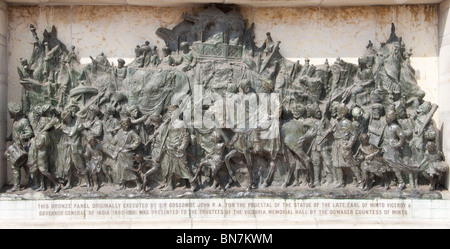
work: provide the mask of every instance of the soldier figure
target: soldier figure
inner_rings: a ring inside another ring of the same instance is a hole
[[[115,172],[115,181],[120,185],[120,189],[125,188],[125,184],[127,181],[136,180],[137,189],[141,189],[141,182],[140,175],[133,171],[134,161],[134,154],[137,148],[140,146],[141,142],[139,135],[133,130],[131,128],[132,123],[130,118],[127,118],[120,121],[121,129],[117,133],[112,142],[116,146],[113,155],[113,159],[115,159],[113,172]]]
[[[89,173],[86,167],[84,159],[82,155],[83,151],[81,140],[82,134],[84,127],[78,120],[76,116],[74,107],[64,111],[60,114],[64,122],[61,128],[62,132],[63,132],[65,137],[66,143],[61,155],[65,158],[65,163],[62,167],[63,175],[67,177],[66,182],[64,189],[72,188],[72,173],[71,166],[74,166],[79,173],[84,177],[88,188],[90,188],[90,182]]]
[[[378,103],[374,103],[373,105],[372,103],[372,111],[368,127],[368,134],[370,143],[376,146],[380,146],[381,141],[384,129],[385,129],[386,123],[384,117],[384,108],[382,104]]]
[[[58,183],[56,178],[50,173],[49,168],[49,148],[51,148],[51,141],[49,133],[49,130],[53,128],[53,123],[49,122],[40,130],[36,132],[35,137],[32,139],[34,144],[34,152],[32,156],[30,152],[30,157],[33,157],[33,161],[35,164],[30,167],[30,171],[35,171],[39,170],[40,174],[38,177],[36,171],[36,175],[35,180],[38,180],[39,176],[40,187],[36,191],[46,190],[44,176],[50,180],[54,184],[55,190],[53,191],[57,192],[61,189],[61,185]]]
[[[355,143],[357,138],[356,131],[351,121],[346,117],[348,114],[348,108],[342,103],[337,106],[337,117],[338,123],[335,128],[334,135],[335,140],[332,149],[333,166],[335,167],[336,173],[337,187],[344,187],[345,185],[344,177],[343,172],[343,168],[351,168],[356,178],[359,185],[363,184],[361,173],[354,158],[352,149]]]
[[[404,105],[400,100],[395,103],[395,110],[397,117],[398,124],[402,130],[405,138],[405,142],[401,149],[402,159],[405,164],[413,165],[413,157],[411,149],[411,144],[414,132],[414,123],[412,119],[407,116],[406,109]],[[409,173],[409,181],[410,185],[414,188],[418,186],[418,182],[417,173]]]
[[[314,186],[321,186],[321,177],[323,183],[325,176],[329,185],[333,182],[333,175],[331,161],[331,144],[328,138],[328,134],[330,130],[331,126],[329,121],[327,117],[321,113],[318,105],[313,105],[314,110],[313,116],[316,124],[314,128],[312,128],[316,130],[316,136],[311,145],[311,156],[313,169],[314,181]],[[320,176],[321,172],[325,172],[325,175]],[[323,170],[320,170],[322,166]]]
[[[102,164],[102,170],[109,183],[114,183],[112,176],[112,168],[114,161],[112,158],[112,155],[115,147],[111,144],[118,130],[120,130],[120,124],[119,120],[115,116],[116,110],[111,104],[107,104],[105,108],[103,120],[103,128],[104,132],[103,141],[101,144],[100,148],[104,153],[106,158]]]
[[[306,142],[314,136],[314,130],[311,126],[316,124],[306,121],[306,109],[302,104],[297,104],[292,111],[294,120],[293,126],[297,127],[297,137],[289,136],[284,135],[283,139],[285,144],[284,146],[287,159],[289,163],[289,168],[288,173],[282,186],[283,187],[287,186],[293,174],[294,174],[294,181],[293,186],[297,186],[303,182],[307,183],[307,177],[311,175],[310,172],[312,161],[311,157],[308,156],[305,150],[305,146]],[[314,187],[313,183],[310,183],[309,187]],[[286,127],[286,123],[283,128],[284,130]]]
[[[88,108],[87,113],[85,120],[83,124],[84,130],[84,132],[93,137],[99,139],[103,136],[103,126],[102,122],[99,117],[101,114],[100,109],[98,106],[94,105],[90,105]]]
[[[12,134],[6,138],[6,142],[13,141],[13,143],[5,152],[5,156],[11,163],[12,168],[13,178],[14,185],[12,189],[13,192],[20,190],[21,168],[26,164],[28,156],[26,144],[31,138],[33,134],[32,128],[28,119],[23,115],[21,107],[15,103],[11,102],[8,105],[8,111],[10,116],[13,120]]]
[[[164,141],[167,135],[169,122],[170,122],[170,118],[168,118],[163,122],[161,115],[152,115],[148,118],[154,127],[154,131],[152,135],[150,135],[148,139],[151,144],[151,162],[152,166],[143,176],[143,180],[142,191],[146,191],[147,180],[149,176],[156,174],[157,172],[161,170],[161,160],[163,156],[163,151]],[[169,111],[168,115],[171,112]]]
[[[384,130],[382,143],[383,153],[384,151],[383,157],[387,160],[396,163],[402,163],[401,149],[404,144],[405,138],[404,134],[401,128],[396,121],[397,117],[395,111],[390,111],[386,116],[387,127]],[[397,169],[393,169],[398,182],[398,188],[401,190],[405,188],[405,184],[403,180],[401,172]]]
[[[35,180],[36,185],[40,185],[37,191],[41,191],[46,189],[45,185],[44,176],[50,180],[54,184],[55,192],[58,192],[61,188],[55,177],[50,173],[49,168],[49,153],[51,153],[52,143],[49,131],[58,123],[57,117],[52,117],[51,113],[52,107],[48,104],[44,105],[44,106],[35,108],[36,116],[38,121],[35,127],[35,137],[31,139],[30,143],[29,152],[29,157],[27,163],[30,169],[30,172]]]

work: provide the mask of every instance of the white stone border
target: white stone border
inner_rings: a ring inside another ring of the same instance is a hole
[[[0,228],[140,228],[281,228],[435,228],[450,228],[450,200],[383,199],[365,200],[337,199],[308,199],[304,200],[286,199],[98,199],[92,200],[40,200],[0,201]]]

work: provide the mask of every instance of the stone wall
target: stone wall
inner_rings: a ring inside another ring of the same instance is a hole
[[[390,33],[391,22],[395,22],[397,29],[396,34],[402,37],[408,49],[413,47],[412,65],[415,69],[419,84],[426,93],[426,99],[436,103],[440,100],[438,94],[443,85],[439,83],[439,34],[438,29],[439,5],[401,5],[394,6],[348,7],[279,7],[273,8],[239,7],[238,9],[249,22],[255,22],[256,39],[260,46],[264,41],[266,32],[271,32],[273,39],[281,42],[281,52],[284,56],[293,60],[300,59],[302,64],[307,56],[313,64],[323,64],[327,57],[331,64],[338,56],[349,62],[357,63],[358,57],[362,56],[370,39],[378,49],[380,42],[386,41]],[[58,38],[68,46],[74,45],[82,63],[90,62],[89,55],[94,57],[103,52],[116,64],[116,58],[123,57],[128,63],[133,59],[135,46],[143,44],[146,40],[160,48],[164,46],[163,40],[156,36],[155,32],[158,27],[170,28],[179,23],[183,12],[195,13],[202,9],[198,6],[192,7],[88,6],[52,6],[48,5],[34,6],[8,5],[8,101],[20,102],[21,91],[16,70],[20,57],[29,58],[32,51],[32,36],[29,30],[29,24],[34,24],[39,34],[55,25],[58,31]],[[442,110],[434,116],[437,123],[444,112],[442,108],[443,102],[439,102]],[[3,118],[7,116],[5,110],[0,109]],[[10,133],[12,122],[8,121],[8,131]]]
[[[0,1],[0,152],[2,156],[6,148],[5,137],[7,130],[8,115],[7,112],[7,77],[8,73],[7,60],[7,35],[8,31],[7,24],[7,6],[4,1]],[[6,179],[6,170],[0,170],[0,186],[4,186]],[[6,168],[7,162],[0,156],[0,169]]]
[[[440,5],[439,20],[439,79],[438,90],[441,95],[446,96],[443,94],[450,92],[450,69],[449,65],[450,63],[450,19],[448,19],[449,12],[450,6],[450,0],[447,0]],[[443,138],[442,147],[443,152],[445,153],[447,158],[450,158],[450,140],[448,139],[450,136],[450,100],[444,97],[440,98],[438,103],[440,107],[439,112],[441,122],[439,123],[439,127],[441,130],[441,137]],[[447,188],[449,185],[449,177],[447,177],[446,184]]]

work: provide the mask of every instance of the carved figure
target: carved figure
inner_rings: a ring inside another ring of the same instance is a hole
[[[55,192],[58,192],[61,188],[60,184],[58,183],[56,178],[50,173],[49,161],[49,154],[51,153],[52,143],[50,135],[49,130],[51,130],[58,121],[49,117],[49,113],[50,105],[44,105],[44,106],[36,108],[38,115],[39,120],[35,130],[35,136],[31,139],[30,143],[29,152],[29,160],[26,162],[30,169],[30,172],[35,180],[38,187],[36,191],[41,191],[46,189],[45,181],[44,180],[44,176],[48,179],[53,183],[55,188]]]
[[[163,121],[161,116],[157,115],[153,115],[149,118],[152,123],[154,127],[154,131],[152,135],[150,135],[148,139],[151,144],[151,168],[143,174],[143,186],[142,190],[145,191],[146,189],[148,176],[149,177],[161,171],[161,162],[163,154],[163,149],[164,143],[167,135],[170,119],[169,114],[170,116],[171,111],[169,111],[166,117],[168,117]]]
[[[121,58],[120,58],[117,60],[118,64],[117,68],[115,70],[115,74],[119,81],[123,81],[126,78],[127,74],[127,67],[125,65],[125,60]]]
[[[91,186],[96,186],[95,190],[99,190],[101,186],[100,175],[102,168],[103,157],[103,153],[100,149],[100,145],[96,137],[92,136],[93,135],[88,135],[87,138],[87,145],[85,151],[83,155],[87,163],[87,168],[89,171],[89,176],[91,177],[90,182],[91,180]]]
[[[361,173],[353,156],[352,148],[356,142],[357,136],[355,128],[350,120],[346,117],[348,113],[348,108],[343,104],[337,105],[337,117],[338,123],[335,128],[334,135],[335,140],[332,149],[333,165],[336,169],[337,187],[344,187],[345,185],[343,172],[343,168],[350,168],[353,172],[356,178],[359,185],[363,184]]]
[[[8,105],[8,110],[10,117],[14,120],[13,127],[11,135],[6,138],[6,142],[11,141],[14,143],[9,146],[5,152],[5,157],[11,162],[13,177],[13,184],[12,192],[20,190],[21,170],[26,164],[28,159],[27,142],[32,138],[33,132],[30,124],[28,119],[23,116],[22,109],[18,104],[11,102]]]
[[[438,130],[432,118],[438,107],[424,99],[425,93],[417,84],[415,71],[411,64],[412,48],[407,52],[405,43],[392,24],[389,39],[378,47],[370,41],[357,65],[337,58],[333,64],[312,65],[307,57],[304,63],[289,61],[280,52],[280,41],[275,42],[269,31],[262,46],[255,46],[255,24],[246,29],[246,21],[235,8],[229,11],[212,5],[196,14],[183,13],[182,22],[171,29],[159,28],[155,33],[166,42],[161,50],[163,57],[159,57],[159,48],[149,41],[134,48],[136,58],[128,66],[122,58],[117,59],[117,67],[102,52],[83,67],[78,60],[75,45],[68,48],[57,37],[56,27],[45,32],[41,41],[35,27],[30,25],[33,50],[29,59],[19,58],[17,70],[23,90],[21,107],[9,103],[8,110],[13,121],[12,133],[8,140],[13,142],[4,153],[12,165],[14,187],[11,191],[20,191],[20,173],[22,169],[34,180],[36,190],[46,190],[46,178],[54,185],[55,191],[72,188],[85,182],[89,191],[93,186],[97,190],[106,183],[120,186],[120,190],[134,185],[144,193],[150,188],[172,191],[180,185],[198,190],[203,172],[214,179],[213,187],[228,188],[246,178],[248,182],[247,191],[257,187],[288,186],[297,187],[301,183],[320,189],[325,182],[331,187],[343,187],[351,181],[368,190],[379,181],[388,189],[390,184],[389,174],[395,174],[399,190],[406,187],[403,177],[408,174],[410,187],[418,187],[420,178],[430,182],[430,190],[438,189],[439,178],[449,169],[438,146]],[[228,177],[219,173],[226,169]]]
[[[426,146],[427,149],[425,153],[424,158],[421,163],[421,167],[425,167],[426,171],[429,175],[431,181],[430,186],[430,190],[436,190],[440,179],[443,174],[447,172],[449,168],[447,163],[443,160],[445,160],[443,153],[437,150],[435,143],[430,141]]]
[[[195,175],[191,181],[192,184],[194,184],[200,176],[201,171],[204,166],[209,166],[211,169],[211,174],[215,181],[220,187],[220,189],[225,190],[225,185],[221,181],[218,175],[218,171],[225,166],[224,157],[225,143],[222,142],[222,134],[216,130],[212,132],[213,139],[215,143],[212,153],[207,155],[203,161],[200,164]]]
[[[113,159],[115,160],[113,164],[113,168],[114,178],[115,182],[119,184],[121,189],[125,188],[126,181],[135,181],[137,189],[141,189],[141,182],[140,175],[133,171],[134,163],[134,153],[141,143],[140,137],[131,128],[132,123],[130,117],[120,121],[121,129],[117,133],[113,139],[112,143],[115,147],[113,154]]]
[[[186,72],[192,69],[197,63],[197,59],[193,52],[191,51],[190,50],[189,45],[187,42],[183,42],[180,44],[180,48],[182,52],[182,54],[178,61],[177,59],[174,64],[177,65],[182,65],[181,70],[181,71]]]
[[[62,113],[61,112],[61,117],[64,123],[60,128],[64,136],[63,141],[64,146],[60,152],[60,153],[64,159],[64,164],[60,165],[61,168],[57,169],[62,180],[66,182],[64,189],[68,189],[73,187],[73,181],[72,166],[83,176],[89,189],[90,187],[90,183],[89,172],[86,167],[85,162],[83,155],[82,138],[82,133],[84,129],[83,125],[79,121],[75,114],[76,109],[74,106],[73,108],[66,110]]]
[[[379,176],[382,180],[381,185],[384,185],[385,189],[389,189],[389,177],[388,173],[391,172],[388,162],[384,159],[382,155],[383,153],[381,148],[375,146],[369,142],[369,136],[363,132],[359,137],[361,145],[357,153],[358,159],[362,160],[361,168],[365,174],[365,180],[364,189],[369,190],[373,185],[375,181],[373,176]]]
[[[192,173],[187,163],[187,151],[186,151],[190,141],[190,136],[186,128],[184,128],[183,122],[176,116],[178,105],[171,105],[168,109],[171,120],[167,128],[166,135],[163,142],[164,155],[161,162],[161,165],[167,186],[164,190],[173,190],[176,182],[177,178],[184,180],[184,184],[188,184],[189,180],[193,177]],[[196,181],[191,185],[191,190],[195,190],[197,187]]]
[[[401,152],[400,150],[404,144],[405,138],[404,134],[401,128],[396,121],[397,117],[395,111],[390,111],[386,116],[387,127],[385,129],[383,135],[382,147],[383,149],[383,157],[387,160],[397,163],[402,163],[401,156]],[[400,171],[398,170],[394,170],[398,183],[398,189],[405,189],[405,184]]]

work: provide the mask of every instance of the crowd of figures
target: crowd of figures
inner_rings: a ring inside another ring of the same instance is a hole
[[[135,187],[143,191],[155,188],[171,190],[181,185],[196,190],[204,186],[200,176],[206,176],[210,185],[222,189],[239,185],[238,174],[244,174],[249,188],[271,186],[276,171],[285,179],[279,185],[286,187],[300,185],[342,187],[352,182],[366,190],[379,183],[387,189],[394,184],[400,189],[426,182],[435,190],[448,167],[438,146],[438,131],[432,118],[438,106],[424,100],[425,92],[418,87],[410,59],[412,52],[396,34],[393,24],[390,38],[376,49],[370,40],[365,53],[355,65],[338,58],[333,64],[313,65],[306,58],[303,64],[286,60],[279,52],[280,42],[274,43],[269,32],[264,44],[258,48],[254,42],[254,24],[246,29],[246,22],[236,10],[225,12],[212,6],[196,15],[183,14],[184,21],[171,30],[159,28],[156,32],[168,45],[160,50],[148,42],[135,48],[136,58],[127,65],[123,59],[117,59],[117,66],[102,53],[83,67],[79,62],[73,45],[69,50],[56,36],[56,29],[45,30],[43,40],[39,39],[34,26],[29,25],[34,39],[32,56],[29,60],[21,58],[18,70],[23,91],[21,104],[9,103],[8,110],[13,122],[12,133],[8,140],[12,142],[5,154],[11,163],[14,183],[13,192],[21,189],[21,178],[31,179],[33,189],[44,190],[50,183],[56,191],[85,183],[89,189],[98,189],[106,183],[121,187]],[[187,113],[198,108],[201,115],[209,114],[215,126],[196,125]],[[224,105],[224,100],[241,104],[250,94],[258,94],[256,109],[246,105]],[[244,115],[244,126],[226,123],[237,115]],[[271,110],[264,112],[257,110],[266,94]],[[259,113],[255,128],[247,125],[254,112]],[[201,90],[202,96],[194,94],[196,87]]]

